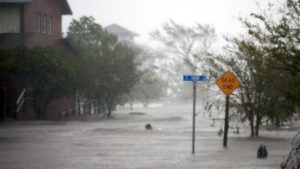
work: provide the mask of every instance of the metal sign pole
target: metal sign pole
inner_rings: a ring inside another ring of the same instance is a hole
[[[192,139],[192,154],[196,153],[195,152],[195,124],[196,108],[196,80],[193,80],[193,124]]]
[[[227,148],[227,138],[228,134],[229,120],[229,116],[228,118],[229,114],[229,95],[226,95],[226,99],[225,110],[225,116],[224,127],[224,131],[223,146],[225,148]]]
[[[227,148],[227,140],[229,124],[229,97],[236,88],[240,87],[241,83],[240,82],[232,72],[228,71],[218,78],[216,82],[217,86],[221,89],[226,96],[225,110],[224,129],[223,147],[226,148]]]
[[[204,81],[206,80],[206,76],[204,75],[195,75],[193,72],[193,75],[184,75],[183,78],[184,81],[193,81],[193,122],[192,126],[193,124],[192,135],[192,153],[194,156],[195,150],[195,125],[196,109],[196,91],[197,81]]]

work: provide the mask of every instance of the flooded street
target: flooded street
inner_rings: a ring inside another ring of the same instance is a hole
[[[211,122],[207,116],[197,115],[196,132],[196,151],[195,155],[191,155],[191,133],[192,127],[191,107],[159,106],[145,109],[139,108],[132,110],[117,111],[112,119],[102,119],[89,121],[47,122],[8,122],[0,125],[0,154],[1,152],[0,165],[0,169],[275,169],[280,168],[280,164],[289,154],[291,138],[296,132],[274,132],[263,131],[261,138],[251,139],[247,137],[249,133],[242,128],[239,135],[230,131],[227,150],[222,148],[222,137],[217,135],[218,127],[211,127]],[[269,152],[268,159],[256,159],[256,153],[258,146],[262,143],[266,145]],[[153,128],[152,130],[145,130],[145,126],[149,122]]]

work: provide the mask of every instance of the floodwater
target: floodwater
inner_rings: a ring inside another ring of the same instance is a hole
[[[141,108],[136,108],[133,110],[120,110],[114,113],[114,118],[108,119],[100,119],[75,121],[53,122],[46,121],[28,122],[7,122],[0,125],[0,168],[3,169],[276,169],[280,168],[280,164],[287,156],[291,147],[290,145],[291,139],[295,132],[286,131],[274,132],[262,131],[262,137],[253,139],[248,138],[248,131],[241,127],[240,134],[235,134],[230,129],[228,144],[228,148],[224,149],[222,146],[222,138],[216,134],[220,126],[211,127],[211,120],[204,115],[198,114],[196,121],[196,144],[195,155],[191,154],[192,146],[192,117],[191,106],[170,106],[164,105],[145,109]],[[266,145],[269,153],[268,159],[256,159],[256,153],[258,146],[262,143]],[[152,130],[145,130],[145,126],[149,122],[153,128]]]

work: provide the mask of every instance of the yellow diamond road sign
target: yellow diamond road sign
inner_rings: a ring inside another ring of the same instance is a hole
[[[228,71],[226,72],[218,79],[217,79],[216,83],[218,87],[222,90],[225,95],[229,95],[233,93],[232,92],[237,88],[240,87],[240,82],[232,72]]]

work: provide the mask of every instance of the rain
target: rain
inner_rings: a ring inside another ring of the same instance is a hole
[[[300,168],[299,150],[300,144],[300,103],[300,61],[299,36],[300,2],[296,0],[264,0],[260,1],[248,0],[209,1],[199,0],[166,0],[162,1],[130,0],[123,1],[119,0],[91,0],[87,2],[75,0],[0,0],[0,154],[0,169],[7,169],[139,169],[273,169],[277,168],[288,169]]]

